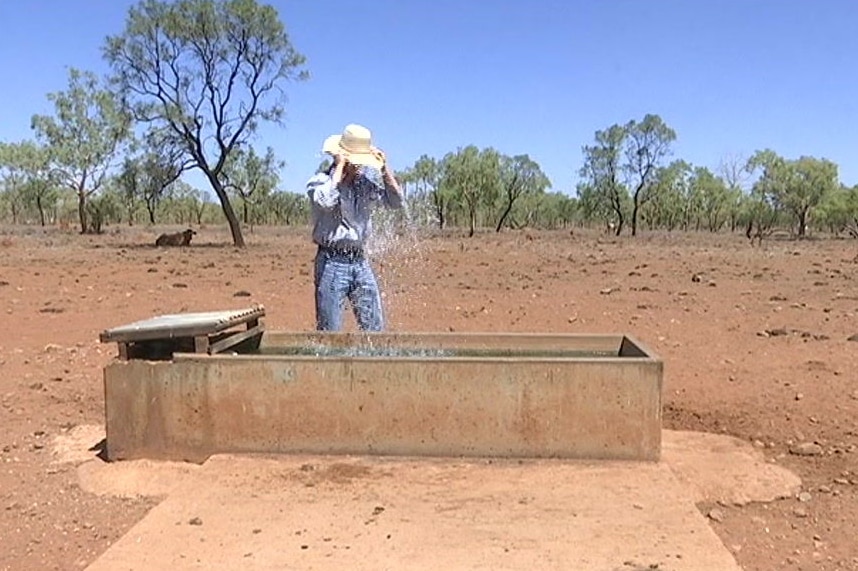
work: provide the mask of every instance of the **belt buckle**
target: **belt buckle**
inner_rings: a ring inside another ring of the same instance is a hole
[[[353,260],[358,259],[362,257],[364,253],[362,249],[341,248],[326,246],[322,248],[331,255],[346,257]]]

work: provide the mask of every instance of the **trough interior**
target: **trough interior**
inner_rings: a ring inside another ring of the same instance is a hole
[[[548,358],[571,359],[657,358],[636,340],[626,335],[590,335],[483,333],[330,333],[324,332],[302,333],[273,331],[264,333],[257,342],[245,344],[236,348],[235,353],[270,357],[379,358],[496,358],[537,359]]]

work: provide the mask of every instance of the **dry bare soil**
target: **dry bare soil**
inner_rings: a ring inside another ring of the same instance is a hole
[[[384,287],[389,329],[403,331],[479,331],[631,333],[665,359],[664,427],[724,433],[754,442],[768,458],[796,472],[804,480],[800,497],[742,506],[699,506],[704,513],[718,514],[710,523],[744,569],[858,569],[858,344],[848,339],[858,334],[858,245],[854,241],[820,240],[766,242],[753,248],[741,236],[659,235],[615,239],[595,234],[514,232],[476,236],[411,234],[381,244],[375,260]],[[116,356],[116,346],[99,344],[98,334],[105,329],[159,314],[265,305],[268,329],[308,330],[313,327],[312,260],[314,252],[306,230],[259,229],[249,234],[247,250],[233,249],[224,228],[201,229],[190,248],[157,249],[151,244],[164,229],[126,228],[96,237],[22,228],[0,229],[0,569],[82,569],[145,515],[158,499],[94,496],[80,489],[74,464],[57,462],[53,441],[76,427],[103,422],[102,367]]]

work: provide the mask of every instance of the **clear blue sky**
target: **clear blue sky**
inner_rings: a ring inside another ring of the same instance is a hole
[[[789,159],[808,154],[837,162],[843,183],[858,184],[858,0],[388,0],[357,1],[273,0],[296,48],[307,57],[310,81],[288,85],[289,104],[284,127],[264,127],[255,143],[261,150],[270,145],[286,163],[281,188],[298,191],[319,162],[322,139],[354,121],[368,126],[396,169],[409,166],[422,154],[438,157],[463,145],[493,146],[507,155],[527,153],[541,165],[557,190],[573,192],[582,158],[581,147],[592,142],[595,131],[655,112],[678,133],[673,156],[714,169],[725,155],[749,155],[757,149],[770,148]],[[66,87],[66,66],[105,72],[100,50],[105,36],[121,32],[131,0],[0,0],[0,141],[14,141],[31,137],[30,115],[53,111],[44,95]]]

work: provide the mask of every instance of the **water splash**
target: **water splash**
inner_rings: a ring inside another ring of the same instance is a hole
[[[602,358],[615,358],[619,356],[617,351],[555,350],[498,348],[489,349],[473,348],[452,348],[401,347],[386,345],[372,345],[336,346],[316,343],[300,346],[285,346],[263,347],[258,350],[258,354],[276,356],[304,356],[324,358],[412,358],[420,359],[457,358],[514,358],[518,359],[537,358],[587,359]]]
[[[338,358],[372,357],[389,358],[438,358],[455,356],[454,352],[449,350],[426,348],[408,348],[384,346],[361,345],[355,346],[331,346],[320,344],[310,344],[305,346],[275,347],[266,347],[259,350],[259,354],[268,355],[303,356]]]
[[[428,238],[437,225],[432,209],[422,200],[407,197],[401,209],[376,209],[373,214],[373,231],[366,245],[367,252],[381,271],[379,278],[383,281],[382,292],[386,321],[389,329],[395,329],[402,324],[402,318],[407,309],[416,302],[420,292],[411,287],[405,287],[406,283],[415,283],[415,280],[407,278],[416,272],[419,276],[425,272],[426,262],[425,252]]]

